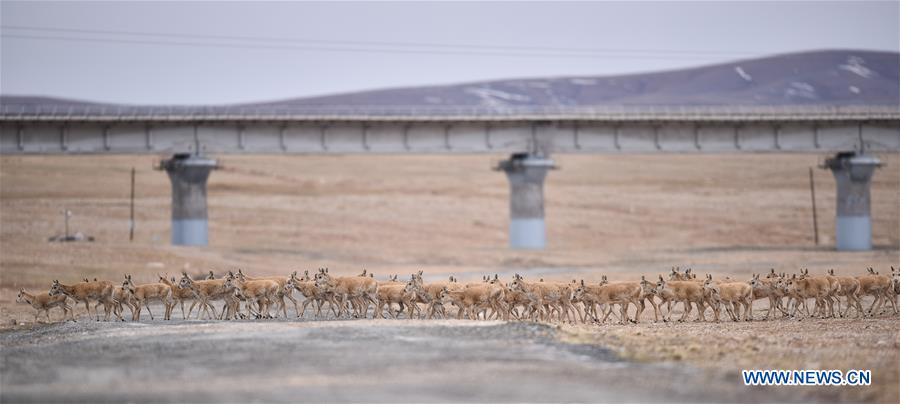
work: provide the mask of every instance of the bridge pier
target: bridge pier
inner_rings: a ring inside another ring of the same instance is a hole
[[[842,152],[826,160],[822,168],[830,169],[837,183],[835,240],[837,251],[854,251],[871,250],[872,246],[871,238],[872,233],[870,211],[870,187],[871,179],[875,169],[882,165],[877,157],[860,152]]]
[[[210,172],[218,167],[216,160],[188,153],[176,154],[171,158],[160,162],[158,169],[165,170],[169,177],[172,188],[171,244],[176,245],[204,246],[208,244],[207,191],[207,182]]]
[[[501,161],[494,169],[506,172],[510,187],[510,206],[509,247],[516,249],[543,249],[546,245],[544,214],[543,185],[548,170],[556,168],[552,160],[543,156],[525,153],[513,154],[508,160]]]

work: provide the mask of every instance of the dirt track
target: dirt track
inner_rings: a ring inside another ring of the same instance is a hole
[[[368,320],[309,322],[284,321],[244,322],[99,323],[86,321],[45,326],[26,331],[3,332],[0,337],[3,347],[2,402],[244,402],[249,401],[304,402],[543,401],[660,401],[664,400],[715,401],[800,400],[810,397],[810,390],[783,388],[779,390],[743,387],[738,375],[717,373],[675,363],[649,364],[622,361],[612,352],[597,345],[562,342],[557,328],[541,324],[457,321],[401,321]],[[830,395],[812,394],[817,400],[838,398]]]

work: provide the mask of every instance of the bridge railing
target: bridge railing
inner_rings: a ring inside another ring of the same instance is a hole
[[[838,106],[764,105],[608,105],[586,106],[526,106],[514,105],[494,107],[472,106],[413,106],[393,105],[354,106],[316,105],[279,106],[153,106],[16,104],[4,103],[0,109],[0,120],[9,121],[32,120],[63,121],[135,121],[262,120],[396,120],[400,119],[421,120],[452,120],[591,119],[622,120],[736,120],[773,119],[796,120],[847,119],[851,120],[874,119],[900,120],[900,105],[842,105]]]

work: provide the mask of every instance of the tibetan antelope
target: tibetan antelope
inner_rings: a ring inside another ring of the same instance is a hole
[[[833,269],[828,270],[828,276],[835,278],[840,283],[840,288],[837,292],[836,296],[844,296],[847,301],[847,306],[843,312],[841,311],[839,299],[836,302],[838,306],[837,311],[841,317],[847,317],[848,314],[851,307],[857,310],[857,317],[864,316],[865,313],[862,307],[859,295],[860,287],[860,282],[856,277],[848,276],[836,276]]]
[[[197,319],[201,318],[201,315],[205,313],[209,318],[217,318],[221,317],[216,314],[216,309],[212,306],[210,302],[216,300],[225,300],[232,297],[234,294],[233,290],[225,286],[226,280],[233,278],[233,274],[229,272],[225,277],[212,280],[194,280],[184,271],[182,271],[182,276],[178,283],[179,288],[192,290],[194,300],[189,308],[188,313],[192,312],[194,305],[199,304]],[[223,316],[227,306],[223,307]]]
[[[46,314],[47,322],[52,322],[49,314],[50,308],[58,307],[63,310],[63,322],[69,316],[73,322],[75,321],[73,308],[67,304],[67,296],[63,295],[51,295],[48,293],[31,294],[27,293],[25,289],[21,289],[17,296],[16,302],[31,305],[36,311],[34,321],[38,322],[39,317],[42,312]]]
[[[734,321],[740,321],[741,317],[741,308],[743,308],[743,321],[750,321],[752,318],[752,305],[753,297],[752,286],[745,282],[734,282],[718,283],[714,282],[711,275],[707,274],[707,277],[703,285],[704,289],[711,291],[710,298],[715,316],[715,320],[719,322],[719,316],[720,304],[724,305],[727,312]]]
[[[357,317],[366,318],[369,305],[375,303],[377,298],[377,283],[372,277],[332,277],[328,272],[327,268],[322,268],[315,276],[315,283],[317,287],[326,292],[331,292],[331,303],[338,306],[338,317],[342,316],[348,301],[353,306]]]
[[[302,277],[297,277],[297,270],[292,273],[285,288],[292,288],[300,293],[305,298],[298,312],[297,317],[301,318],[305,313],[307,306],[312,303],[316,303],[316,311],[313,318],[317,318],[320,316],[322,307],[325,303],[331,301],[331,293],[317,287],[316,288],[315,281],[309,276],[308,269]],[[331,309],[335,316],[337,316],[336,308],[332,304]]]
[[[166,284],[168,286],[172,289],[172,295],[174,302],[173,304],[179,304],[182,312],[182,318],[186,319],[190,316],[190,312],[185,313],[184,304],[185,300],[194,300],[194,293],[191,289],[179,287],[177,280],[173,277],[168,279],[161,275],[157,274],[160,283]]]
[[[464,289],[465,285],[458,283],[453,276],[450,276],[447,281],[440,281],[428,283],[421,283],[420,288],[421,300],[426,301],[426,318],[431,319],[436,314],[440,313],[442,318],[446,315],[444,303],[449,302],[448,295],[451,290],[459,290]],[[418,282],[422,281],[421,276],[413,278]],[[447,291],[442,298],[442,292],[446,287]],[[462,313],[461,308],[458,313]]]
[[[658,296],[662,296],[671,297],[671,301],[683,303],[684,311],[679,321],[685,321],[692,310],[691,304],[695,304],[699,312],[698,317],[695,321],[705,321],[704,311],[705,295],[702,283],[692,281],[667,281],[660,275],[656,285],[656,292]],[[670,309],[667,314],[666,321],[670,321],[672,312]]]
[[[582,281],[574,292],[574,296],[589,305],[593,306],[600,305],[605,305],[606,309],[603,318],[598,320],[595,314],[596,309],[588,309],[587,311],[592,313],[594,320],[603,323],[613,311],[613,305],[620,305],[619,323],[623,324],[631,320],[627,313],[629,305],[633,304],[639,311],[642,296],[642,286],[638,283],[625,282],[619,283],[610,283],[599,285],[587,285]]]
[[[283,295],[284,289],[277,281],[269,279],[248,280],[244,280],[239,276],[232,278],[226,279],[224,286],[226,290],[234,290],[233,295],[241,299],[246,301],[247,310],[250,315],[254,315],[258,318],[272,318],[269,311],[271,304],[275,303],[280,291]],[[253,303],[256,303],[258,309],[255,314],[253,310]]]
[[[828,297],[831,290],[831,285],[825,278],[819,278],[807,277],[805,273],[801,271],[800,277],[794,274],[787,280],[787,291],[792,301],[792,307],[790,307],[790,314],[793,318],[801,305],[805,306],[808,299],[815,299],[815,305],[812,316],[820,315],[824,318],[826,315],[826,307],[833,303]]]
[[[49,291],[49,295],[54,296],[62,294],[72,298],[76,303],[80,302],[84,302],[89,317],[91,316],[90,305],[91,300],[97,302],[94,306],[94,311],[97,321],[101,321],[97,309],[101,303],[105,308],[105,320],[109,320],[113,302],[112,297],[114,286],[111,282],[105,281],[83,282],[71,285],[61,284],[58,280],[54,280]]]
[[[277,282],[279,285],[279,290],[276,296],[285,318],[287,318],[287,314],[286,305],[284,299],[286,298],[292,302],[295,309],[295,312],[298,311],[298,304],[295,298],[293,297],[290,289],[284,288],[290,277],[280,276],[254,277],[250,277],[243,274],[240,268],[236,276],[242,281],[267,280],[271,280]]]
[[[860,282],[860,296],[870,295],[874,297],[874,300],[868,311],[868,315],[873,316],[876,314],[876,308],[880,312],[885,302],[889,302],[893,308],[895,313],[897,313],[897,308],[895,300],[893,297],[893,283],[891,277],[886,275],[881,275],[875,272],[873,268],[867,268],[867,275],[858,276],[857,278]]]
[[[760,274],[754,274],[749,283],[751,287],[753,295],[753,299],[760,299],[767,298],[769,302],[769,306],[765,318],[767,321],[775,309],[782,311],[783,317],[788,314],[783,307],[783,303],[782,299],[784,295],[784,291],[779,286],[779,278],[760,278]]]
[[[405,306],[408,310],[407,318],[412,318],[414,311],[417,287],[413,280],[406,283],[392,283],[379,286],[376,292],[376,306],[373,318],[384,318],[384,309],[386,308],[389,315],[393,318],[397,318]],[[391,307],[395,302],[401,308],[395,313]]]
[[[137,285],[133,283],[131,275],[125,275],[125,280],[122,285],[124,291],[134,299],[132,306],[135,309],[132,317],[133,321],[139,321],[141,316],[142,306],[146,308],[153,321],[154,318],[149,306],[150,301],[159,301],[164,305],[165,309],[164,320],[171,320],[171,312],[174,307],[174,302],[172,289],[166,283],[153,283]]]

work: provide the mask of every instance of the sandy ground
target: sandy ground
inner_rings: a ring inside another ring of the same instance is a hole
[[[770,268],[790,272],[806,266],[815,274],[835,267],[837,274],[861,274],[868,265],[884,272],[900,264],[900,155],[879,155],[886,164],[874,177],[872,197],[874,251],[842,254],[833,250],[834,182],[829,172],[815,169],[820,245],[814,245],[807,172],[825,157],[809,155],[554,156],[561,169],[550,173],[545,187],[549,249],[540,252],[507,250],[508,185],[503,175],[488,168],[503,156],[224,156],[223,169],[212,173],[209,185],[210,246],[204,249],[168,246],[170,190],[166,174],[152,170],[153,156],[0,157],[0,316],[5,359],[7,343],[39,332],[60,339],[69,331],[92,335],[97,329],[124,330],[128,325],[72,325],[31,327],[32,308],[14,304],[17,289],[46,290],[53,279],[69,282],[96,277],[117,281],[130,272],[137,283],[156,281],[155,274],[243,268],[249,274],[280,274],[323,266],[338,274],[356,273],[365,268],[381,277],[424,270],[426,282],[455,274],[465,282],[487,273],[553,279],[634,279],[666,272],[672,266],[692,267],[699,272],[745,279]],[[688,393],[720,385],[735,398],[750,389],[732,384],[740,368],[873,368],[878,384],[866,389],[783,388],[763,390],[769,400],[814,398],[832,400],[896,402],[898,379],[898,317],[886,316],[877,319],[755,322],[748,324],[651,324],[562,328],[553,339],[601,346],[621,359],[671,368],[661,379],[666,383],[686,380]],[[72,209],[71,229],[97,237],[94,243],[47,244],[46,238],[61,232],[63,208]],[[129,171],[137,167],[136,233],[133,243],[128,240]],[[698,386],[690,373],[727,375]],[[172,324],[184,328],[184,342],[194,337],[189,325]],[[608,390],[626,395],[627,389],[612,386]],[[170,327],[157,320],[148,329]],[[235,327],[269,327],[254,322]],[[570,400],[583,400],[575,388]],[[112,334],[117,344],[129,342]],[[12,327],[11,319],[27,325]]]

